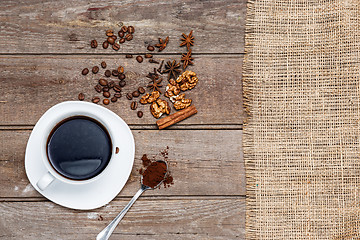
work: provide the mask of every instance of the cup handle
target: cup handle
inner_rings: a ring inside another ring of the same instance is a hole
[[[54,177],[54,176],[48,172],[43,176],[41,177],[39,181],[38,181],[36,185],[37,185],[39,189],[43,191],[44,190],[53,182],[55,178]]]

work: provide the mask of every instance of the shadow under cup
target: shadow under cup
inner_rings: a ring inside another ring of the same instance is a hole
[[[47,140],[46,151],[49,162],[56,172],[66,178],[73,180],[88,180],[100,174],[106,167],[111,159],[112,151],[112,143],[109,133],[103,125],[94,119],[86,116],[74,116],[63,120],[54,127]]]

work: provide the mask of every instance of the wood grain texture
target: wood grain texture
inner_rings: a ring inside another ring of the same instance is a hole
[[[119,196],[132,196],[140,186],[140,176],[137,170],[141,167],[141,158],[143,154],[148,154],[149,157],[156,157],[156,159],[163,159],[160,153],[169,145],[169,159],[170,169],[174,178],[174,185],[169,188],[163,188],[153,191],[145,192],[144,196],[190,196],[194,195],[198,196],[245,195],[245,178],[244,167],[241,143],[242,139],[242,130],[194,130],[190,131],[182,130],[170,130],[166,131],[158,130],[133,130],[136,145],[135,162],[130,178]],[[18,131],[0,131],[0,197],[40,197],[40,195],[30,184],[25,173],[24,164],[24,157],[27,140],[30,134],[30,130]]]
[[[154,240],[183,239],[244,239],[245,203],[244,198],[218,199],[139,199],[132,207],[116,229],[110,239],[141,240],[139,239]],[[50,202],[0,202],[0,213],[2,217],[0,221],[0,239],[13,240],[43,240],[47,239],[58,240],[74,240],[95,239],[96,235],[106,226],[127,203],[128,199],[113,201],[105,207],[91,211],[77,211],[64,208]]]
[[[98,74],[81,75],[81,70],[87,66],[90,70],[95,65],[100,66],[101,61],[106,61],[109,69],[115,69],[120,65],[124,66],[128,76],[127,83],[123,90],[123,94],[134,91],[140,86],[147,86],[149,78],[144,77],[158,64],[152,64],[146,61],[141,64],[137,63],[135,59],[126,59],[122,56],[19,56],[1,55],[0,60],[0,80],[1,84],[0,91],[0,125],[33,125],[48,108],[58,103],[69,100],[76,100],[80,92],[84,92],[86,101],[90,101],[93,96],[102,96],[93,89],[100,77],[104,76],[104,71],[101,67]],[[241,73],[242,55],[203,55],[195,57],[195,65],[187,68],[196,72],[199,78],[198,85],[193,89],[184,93],[186,97],[191,99],[199,112],[195,115],[181,122],[182,125],[201,124],[242,124],[243,118]],[[144,111],[144,117],[140,119],[136,116],[136,112],[130,109],[130,101],[124,96],[117,102],[106,107],[118,114],[129,124],[145,125],[149,124],[155,126],[156,119],[150,113],[150,105],[139,105],[138,110]],[[180,59],[179,55],[169,55],[156,58],[165,60]],[[167,75],[163,75],[165,79],[162,84],[167,85]],[[112,76],[114,80],[118,79]]]
[[[103,53],[118,54],[113,50],[100,47],[93,49],[89,48],[91,39],[97,39],[100,46],[105,39],[105,30],[110,29],[118,30],[117,23],[122,22],[127,25],[133,25],[136,29],[133,40],[121,46],[120,52],[124,53],[133,52],[145,52],[147,45],[157,43],[159,37],[170,36],[170,41],[163,53],[176,53],[185,52],[185,48],[179,48],[181,32],[189,33],[192,29],[196,40],[193,53],[243,53],[246,0],[176,1],[166,1],[162,0],[152,1],[131,0],[121,1],[97,1],[86,2],[79,0],[71,0],[57,1],[49,0],[9,1],[3,0],[1,4],[0,21],[0,53],[95,53]]]

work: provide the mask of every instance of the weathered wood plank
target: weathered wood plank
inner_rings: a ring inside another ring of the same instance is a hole
[[[242,135],[242,130],[194,130],[190,131],[182,130],[170,130],[166,131],[150,130],[134,130],[133,132],[135,139],[136,146],[135,163],[130,178],[119,196],[132,196],[136,191],[139,186],[140,175],[137,171],[141,165],[141,158],[143,154],[160,157],[160,152],[169,146],[169,155],[170,169],[173,175],[175,182],[173,186],[169,188],[146,192],[147,196],[182,195],[184,196],[199,195],[245,195],[245,176],[241,143]],[[26,176],[24,166],[24,154],[27,140],[30,134],[29,130],[17,131],[0,131],[0,197],[40,197],[40,195],[31,185]]]
[[[140,198],[133,206],[115,230],[111,239],[139,240],[144,239],[164,240],[173,239],[244,239],[245,215],[245,202],[243,197],[238,198],[222,199],[159,199],[149,200]],[[49,239],[74,240],[95,239],[96,235],[107,225],[126,204],[128,200],[116,200],[102,208],[91,211],[77,211],[64,208],[50,202],[0,202],[0,224],[0,239],[13,240],[38,240]]]
[[[147,85],[149,79],[144,76],[157,65],[146,62],[140,64],[134,59],[119,58],[115,56],[16,56],[2,55],[0,59],[0,80],[1,84],[0,91],[0,125],[33,125],[48,108],[60,102],[68,100],[76,100],[80,92],[84,93],[87,101],[91,101],[92,96],[103,96],[95,91],[94,87],[100,77],[103,77],[104,71],[101,67],[97,75],[90,73],[86,76],[81,75],[81,70],[85,67],[91,68],[95,65],[100,65],[101,61],[106,61],[109,69],[115,69],[121,64],[132,78],[127,80],[127,84],[123,90],[123,95],[140,87]],[[199,83],[195,88],[186,92],[186,96],[192,99],[194,105],[198,108],[198,113],[180,124],[241,124],[243,119],[241,71],[242,67],[242,55],[208,55],[196,57],[194,66],[188,67],[199,75]],[[155,124],[156,119],[152,117],[148,105],[139,105],[138,110],[144,111],[144,117],[140,119],[136,116],[136,112],[130,109],[130,101],[124,96],[117,102],[107,107],[119,115],[129,124]],[[164,60],[179,59],[178,55],[164,56]],[[163,85],[167,83],[165,78]]]
[[[100,47],[91,50],[89,44],[92,39],[97,39],[100,46],[105,39],[105,30],[110,29],[118,29],[117,25],[120,21],[127,25],[133,25],[136,29],[133,40],[123,45],[119,52],[125,53],[132,52],[144,52],[149,43],[156,44],[158,37],[170,36],[170,41],[164,53],[177,53],[186,51],[179,47],[181,32],[188,33],[193,28],[196,42],[192,52],[199,53],[242,53],[244,44],[244,28],[245,22],[246,0],[178,1],[163,1],[159,0],[145,1],[136,0],[116,1],[98,1],[86,2],[79,0],[54,1],[50,0],[22,0],[16,1],[1,1],[0,24],[0,53],[117,53],[111,49],[104,49]]]

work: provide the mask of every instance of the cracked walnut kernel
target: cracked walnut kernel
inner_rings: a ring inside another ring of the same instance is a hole
[[[171,97],[170,99],[174,104],[174,108],[177,110],[183,109],[189,107],[191,105],[192,101],[191,99],[185,99],[185,94],[183,93],[184,94],[179,94],[181,95]]]
[[[175,96],[177,96],[180,92],[181,91],[180,88],[179,83],[178,85],[174,79],[170,79],[168,84],[165,90],[166,91],[164,95],[169,98]]]
[[[198,79],[195,72],[189,71],[184,71],[176,80],[176,81],[180,86],[181,91],[184,91],[189,90],[195,87],[198,81]]]
[[[170,109],[169,105],[167,101],[161,99],[157,99],[156,101],[151,104],[150,109],[150,110],[152,114],[155,118],[160,118],[165,112],[165,114],[169,114],[171,109]]]
[[[140,99],[140,103],[143,104],[151,103],[155,101],[159,98],[160,94],[160,92],[156,91],[154,91],[150,94],[148,93],[145,95]]]

